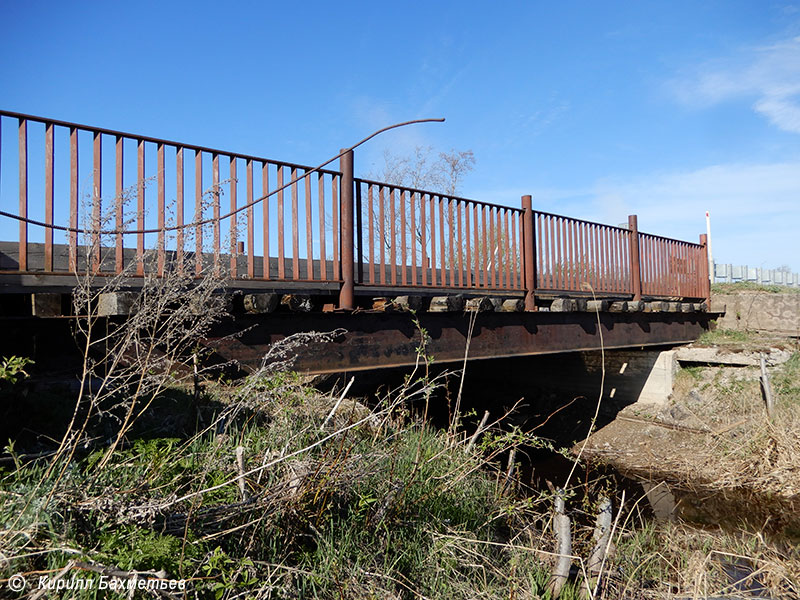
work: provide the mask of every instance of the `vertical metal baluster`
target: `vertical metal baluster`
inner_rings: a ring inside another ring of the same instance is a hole
[[[353,184],[355,188],[355,204],[354,211],[356,220],[355,227],[353,234],[356,253],[354,260],[356,261],[357,269],[355,274],[358,284],[364,284],[364,269],[363,216],[362,182],[354,179]],[[355,280],[352,285],[355,286]]]
[[[115,273],[120,274],[124,269],[124,241],[122,231],[124,227],[124,203],[123,199],[124,189],[124,140],[122,136],[117,135],[115,141],[115,228],[117,232],[115,235]]]
[[[608,233],[611,244],[611,289],[614,293],[619,291],[619,281],[618,283],[619,268],[617,252],[617,230],[610,227],[608,229]]]
[[[515,250],[516,256],[516,261],[517,269],[519,274],[517,287],[520,289],[525,289],[524,280],[524,265],[522,257],[522,249],[524,236],[523,223],[523,212],[518,212],[516,217],[518,226],[518,243]],[[535,248],[537,244],[533,243],[531,247]],[[536,287],[535,278],[534,276],[534,288]],[[532,218],[531,223],[536,223]],[[534,267],[535,269],[536,260],[534,260]]]
[[[449,197],[447,200],[448,205],[447,208],[448,219],[449,239],[449,287],[455,287],[455,234],[454,211],[453,207],[454,199]]]
[[[278,257],[278,279],[282,280],[285,279],[285,255],[284,232],[284,196],[282,188],[284,184],[283,164],[277,164],[277,189],[281,191],[277,192],[277,217]]]
[[[164,149],[163,143],[158,143],[157,148],[157,197],[158,225],[157,270],[159,276],[163,276],[165,268],[165,233],[164,229],[165,225],[165,172]]]
[[[368,187],[368,229],[368,233],[369,279],[371,284],[376,284],[375,267],[375,247],[374,206],[374,184],[369,184]]]
[[[52,123],[46,123],[46,130],[45,157],[45,223],[52,226],[53,222],[54,166],[54,132]],[[53,272],[53,229],[47,226],[44,233],[45,237],[44,258],[44,272]]]
[[[435,200],[433,194],[428,194],[428,204],[430,220],[430,256],[431,278],[431,286],[437,286],[437,259],[436,236],[436,221]]]
[[[443,200],[442,196],[437,196],[439,232],[440,250],[440,284],[443,288],[447,286],[446,273],[446,244],[444,211]]]
[[[484,254],[481,267],[483,272],[484,286],[488,288],[492,286],[492,279],[490,267],[491,263],[492,253],[490,246],[490,230],[489,207],[484,204],[481,211],[483,246],[484,250]]]
[[[291,167],[290,175],[292,182],[291,187],[292,215],[292,276],[294,280],[299,279],[299,250],[298,197],[297,167]]]
[[[92,206],[92,263],[94,272],[98,272],[101,267],[101,238],[100,231],[102,227],[102,135],[98,132],[93,132],[93,183]]]
[[[311,177],[307,170],[303,170],[305,175],[304,180],[305,201],[306,219],[306,244],[307,262],[306,275],[308,280],[313,280],[313,265],[314,261],[313,252],[312,214],[311,191]]]
[[[338,199],[338,175],[333,175],[331,179],[332,183],[331,191],[332,197],[332,220],[333,250],[334,272],[334,280],[341,280],[340,263],[339,228],[338,223],[339,218]]]
[[[505,284],[507,289],[512,289],[514,286],[511,279],[511,262],[512,258],[511,247],[511,235],[509,215],[509,210],[504,208],[504,228],[505,226],[504,248],[505,276],[506,280]]]
[[[457,226],[458,271],[458,284],[460,287],[464,287],[464,251],[462,221],[462,206],[463,202],[459,200],[456,200]]]
[[[269,220],[270,208],[269,185],[269,162],[262,162],[261,170],[262,172],[262,192],[261,196],[265,198],[262,202],[262,238],[263,242],[262,275],[263,279],[269,280],[271,276],[270,271],[270,224]]]
[[[418,282],[417,271],[416,251],[417,243],[416,216],[416,192],[409,192],[410,224],[410,235],[411,267],[411,280],[413,286],[417,286]]]
[[[235,213],[229,219],[230,253],[230,277],[234,279],[238,278],[238,213],[235,212],[238,207],[238,183],[237,160],[232,154],[229,158],[230,198],[230,211]]]
[[[23,219],[27,218],[28,202],[27,165],[27,120],[20,117],[19,122],[19,214]],[[28,223],[20,219],[19,224],[18,251],[18,267],[20,271],[28,271]]]
[[[399,190],[400,231],[401,255],[401,282],[403,286],[407,285],[407,238],[405,200],[405,190]]]
[[[319,247],[320,265],[319,269],[321,281],[328,281],[327,270],[327,253],[326,244],[325,221],[325,204],[324,200],[325,196],[324,187],[324,174],[320,172],[317,173],[318,187],[319,233],[320,237]]]
[[[384,201],[385,190],[384,186],[379,186],[378,195],[379,236],[380,250],[379,256],[380,260],[379,266],[380,270],[380,284],[386,284],[386,264],[385,249],[387,243]]]
[[[194,213],[195,231],[195,274],[199,276],[203,270],[203,225],[201,224],[204,215],[203,206],[203,179],[202,152],[196,149],[195,154],[195,209]]]
[[[503,237],[504,233],[502,229],[502,209],[496,207],[494,210],[495,229],[494,252],[493,251],[496,277],[496,287],[500,288],[505,285],[504,278],[504,268],[503,264],[504,260],[503,241]]]
[[[392,285],[396,285],[397,281],[396,272],[396,223],[395,204],[396,200],[395,195],[396,190],[391,188],[388,196],[390,217],[389,215],[390,239],[390,267],[391,281]]]
[[[69,219],[71,231],[69,233],[69,267],[71,272],[77,272],[78,267],[77,256],[77,233],[79,213],[78,193],[78,148],[77,129],[74,127],[70,127],[70,215]]]
[[[421,257],[421,266],[422,284],[423,286],[427,285],[428,264],[427,247],[427,226],[424,194],[419,192],[418,196],[420,201],[420,235]]]
[[[212,186],[213,216],[213,246],[214,276],[220,276],[220,261],[221,249],[220,196],[219,153],[212,153]]]
[[[475,281],[475,287],[481,287],[481,267],[480,263],[481,259],[480,234],[479,207],[476,202],[472,207],[472,213],[474,244],[474,261],[475,269],[474,273]]]
[[[249,157],[246,161],[246,200],[248,207],[246,210],[247,228],[247,275],[248,279],[253,279],[255,275],[254,257],[254,208],[253,204],[254,198],[253,185],[253,161]]]
[[[466,256],[465,258],[466,276],[466,286],[471,288],[473,284],[472,271],[472,257],[470,219],[470,204],[465,202],[464,205],[464,244]]]
[[[145,153],[144,140],[140,139],[137,145],[137,229],[141,232],[145,227]],[[137,233],[137,263],[136,267],[138,276],[144,276],[144,253],[145,239],[143,233]]]
[[[537,259],[538,263],[537,278],[534,282],[535,289],[546,287],[545,279],[546,275],[546,272],[544,268],[544,262],[543,239],[546,233],[543,224],[543,218],[541,213],[534,211],[535,219],[534,218],[535,228],[534,233],[536,248],[537,246]]]
[[[556,235],[555,240],[557,251],[557,267],[556,271],[557,277],[557,289],[564,290],[566,287],[566,240],[564,219],[560,217],[555,218],[556,230]]]
[[[183,274],[184,270],[184,171],[184,160],[183,147],[179,146],[176,149],[176,225],[178,228],[176,231],[176,253],[177,269],[178,273]]]

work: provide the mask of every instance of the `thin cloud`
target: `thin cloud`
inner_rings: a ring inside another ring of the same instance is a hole
[[[771,267],[787,264],[800,271],[800,243],[796,227],[800,220],[800,160],[777,163],[713,165],[689,171],[655,174],[631,178],[602,179],[584,188],[559,189],[555,188],[525,189],[509,188],[468,192],[468,196],[483,200],[508,199],[503,204],[518,206],[516,199],[522,193],[532,193],[535,208],[613,225],[625,223],[629,214],[638,214],[641,231],[696,242],[699,234],[705,232],[705,210],[711,210],[714,254],[718,262]]]
[[[670,82],[671,87],[679,99],[686,104],[701,107],[709,106],[733,99],[755,98],[752,109],[766,118],[775,126],[782,130],[800,134],[800,37],[794,37],[771,45],[744,50],[739,57],[708,63],[691,76]]]
[[[800,160],[769,164],[736,164],[714,165],[687,172],[670,173],[627,180],[601,180],[594,187],[593,196],[588,205],[588,218],[614,224],[623,222],[627,214],[638,214],[641,229],[652,233],[694,241],[705,229],[704,215],[707,209],[712,213],[715,257],[724,262],[773,266],[792,262],[795,269],[799,269],[800,247],[795,226],[800,220]]]

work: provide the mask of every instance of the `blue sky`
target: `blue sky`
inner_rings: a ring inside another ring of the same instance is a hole
[[[396,154],[410,153],[416,145],[474,151],[477,163],[461,189],[465,196],[519,207],[521,194],[532,194],[539,209],[615,224],[636,212],[641,230],[694,241],[705,229],[704,210],[711,210],[715,259],[770,268],[786,264],[800,272],[800,2],[466,2],[215,3],[207,2],[45,2],[0,0],[0,108],[314,165],[383,125],[414,118],[445,116],[447,123],[416,126],[381,136],[356,153],[356,172],[362,176],[377,168],[386,147]]]

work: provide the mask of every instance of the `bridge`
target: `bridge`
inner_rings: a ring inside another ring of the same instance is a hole
[[[347,330],[332,341],[314,343],[296,367],[314,373],[413,364],[424,329],[428,351],[440,362],[463,360],[468,339],[471,359],[675,344],[694,340],[708,326],[710,289],[705,235],[696,243],[641,232],[636,215],[628,216],[627,226],[613,226],[535,210],[528,195],[515,207],[354,177],[354,150],[342,150],[337,169],[321,168],[19,113],[0,111],[0,313],[11,339],[35,338],[70,321],[69,296],[79,273],[90,273],[97,284],[122,276],[126,284],[104,306],[108,319],[125,314],[126,294],[135,294],[147,277],[169,277],[172,273],[224,279],[232,310],[212,334],[223,357],[254,365],[269,345],[296,332]]]

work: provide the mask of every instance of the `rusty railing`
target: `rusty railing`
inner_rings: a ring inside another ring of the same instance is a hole
[[[332,283],[341,287],[339,306],[353,309],[355,287],[419,288],[525,294],[527,310],[536,310],[536,294],[591,293],[628,298],[709,298],[709,282],[704,235],[696,244],[639,232],[636,216],[630,216],[627,229],[533,210],[529,195],[515,208],[353,177],[353,151],[343,151],[338,172],[166,140],[0,110],[0,240],[0,272],[66,274],[89,268],[100,274],[162,275],[171,268],[199,275],[209,269],[242,280]]]
[[[197,275],[210,266],[218,273],[224,261],[229,277],[269,280],[337,282],[341,280],[337,216],[340,172],[321,169],[307,177],[311,167],[172,141],[9,112],[0,112],[0,141],[11,123],[17,131],[16,153],[5,142],[0,153],[0,185],[8,185],[9,174],[2,169],[10,162],[17,162],[18,212],[19,222],[12,262],[5,251],[0,270],[58,273],[85,269],[87,259],[98,273],[144,275],[147,270],[163,274],[166,268],[194,270]],[[31,238],[28,230],[39,223],[38,236]],[[272,192],[271,196],[256,204],[253,200]],[[12,195],[3,187],[3,199]],[[144,250],[154,246],[153,257]],[[91,249],[82,256],[80,247]]]
[[[521,262],[521,210],[497,205],[377,182],[358,179],[356,183],[356,213],[359,219],[357,228],[358,282],[362,285],[378,285],[519,291],[523,289]]]

